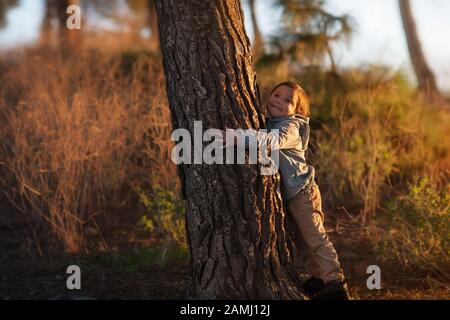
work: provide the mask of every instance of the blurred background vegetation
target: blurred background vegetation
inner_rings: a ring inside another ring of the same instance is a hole
[[[10,208],[2,213],[5,219],[22,221],[26,228],[12,228],[29,239],[24,243],[34,254],[45,258],[57,252],[84,253],[117,251],[131,243],[162,247],[161,260],[172,247],[187,251],[184,226],[184,203],[180,195],[176,168],[170,160],[171,119],[165,92],[165,81],[161,63],[155,7],[152,0],[105,1],[101,0],[69,1],[46,0],[38,41],[30,45],[1,52],[0,64],[0,186],[2,202]],[[438,89],[419,46],[410,43],[416,82],[401,71],[382,65],[348,67],[340,66],[334,55],[334,43],[350,42],[358,28],[352,16],[330,13],[323,0],[268,0],[283,14],[276,34],[267,36],[262,33],[255,7],[259,0],[243,0],[249,19],[246,23],[251,26],[254,58],[263,101],[275,84],[288,80],[300,83],[311,96],[313,134],[308,157],[316,168],[326,210],[334,225],[330,229],[346,250],[364,250],[384,263],[433,276],[445,287],[449,286],[450,253],[449,224],[450,113],[448,96]],[[83,27],[91,20],[103,19],[121,28],[84,28],[80,31],[64,29],[67,4],[80,4],[83,14]],[[6,28],[8,12],[20,5],[19,0],[0,0],[0,28]],[[408,41],[421,41],[413,33],[405,23]]]

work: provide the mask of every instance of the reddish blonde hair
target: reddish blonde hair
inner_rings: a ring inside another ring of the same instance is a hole
[[[292,88],[295,92],[295,96],[297,97],[296,102],[296,113],[297,113],[303,116],[308,117],[310,116],[310,103],[309,98],[305,91],[301,86],[296,83],[292,82],[282,82],[274,87],[271,92],[270,95],[278,88],[282,86],[286,86]]]

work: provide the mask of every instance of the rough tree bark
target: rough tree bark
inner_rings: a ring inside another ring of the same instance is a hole
[[[262,35],[260,31],[256,12],[256,3],[255,5],[256,0],[249,0],[249,4],[254,35],[253,52],[253,57],[255,61],[262,57],[265,53],[263,39]]]
[[[412,12],[410,2],[409,0],[399,0],[400,12],[405,33],[409,51],[411,62],[417,78],[419,91],[425,94],[429,98],[433,98],[439,95],[439,93],[434,75],[428,65],[424,55],[420,41],[418,36],[416,24]]]
[[[187,298],[202,299],[303,299],[293,260],[292,232],[285,227],[286,216],[280,195],[276,191],[280,180],[279,175],[261,176],[257,165],[212,165],[194,164],[190,165],[180,165],[179,172],[186,201],[186,224],[188,244],[191,252],[192,279]],[[166,77],[166,89],[172,116],[173,129],[186,128],[194,137],[194,121],[202,121],[204,130],[211,128],[262,128],[265,124],[258,93],[249,40],[245,32],[241,5],[238,0],[189,0],[183,1],[157,0],[157,11],[164,68]]]

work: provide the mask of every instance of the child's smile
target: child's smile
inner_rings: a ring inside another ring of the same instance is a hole
[[[282,85],[275,90],[271,95],[268,100],[266,105],[269,113],[272,118],[289,116],[295,113],[295,101],[296,97],[295,90],[287,86]]]

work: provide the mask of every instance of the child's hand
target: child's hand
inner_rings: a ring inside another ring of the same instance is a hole
[[[237,143],[238,138],[234,131],[236,130],[232,129],[226,128],[226,130],[219,130],[221,131],[222,139],[225,145],[228,146],[236,145]],[[230,131],[231,135],[230,135],[232,139],[227,141],[227,136],[226,134],[227,130]]]

